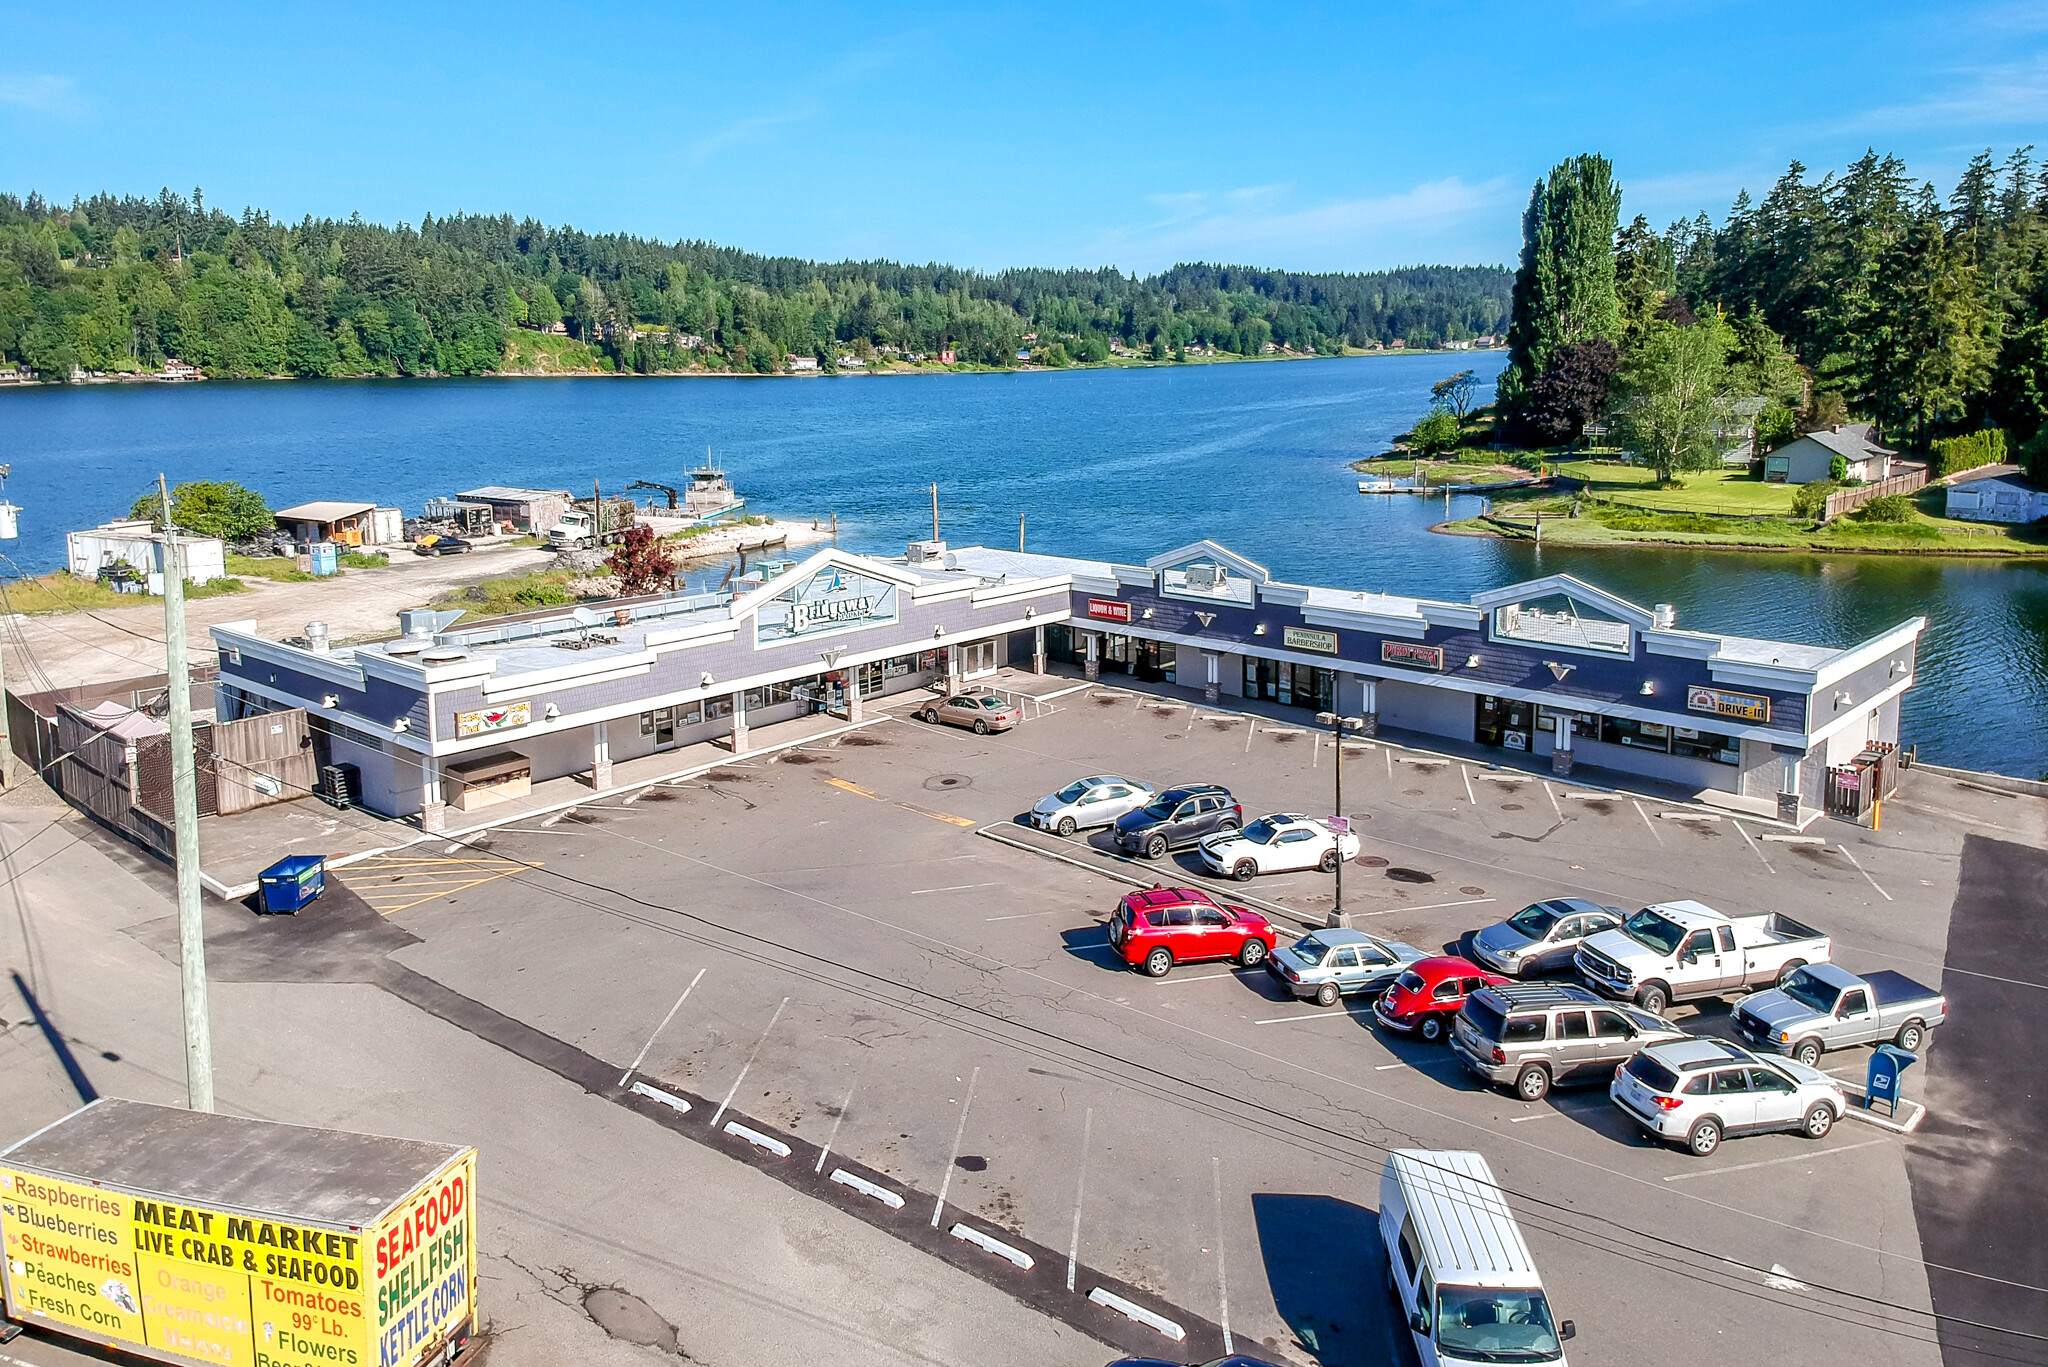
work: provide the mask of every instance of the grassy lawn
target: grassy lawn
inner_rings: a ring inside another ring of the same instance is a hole
[[[1738,516],[1789,515],[1797,486],[1765,483],[1736,468],[1687,474],[1677,487],[1658,487],[1654,472],[1646,468],[1605,461],[1564,461],[1555,466],[1560,475],[1585,481],[1594,497],[1632,506],[1676,511]]]
[[[283,582],[310,582],[321,577],[297,569],[295,560],[290,557],[253,557],[230,554],[225,557],[225,569],[232,575],[243,575]]]
[[[35,578],[22,580],[6,588],[6,610],[21,614],[55,613],[161,604],[161,597],[136,593],[117,593],[93,580],[79,579],[65,572],[55,572]],[[186,599],[196,600],[243,592],[248,588],[238,578],[228,577],[200,586],[187,585]]]
[[[598,371],[610,367],[600,364],[598,353],[580,340],[557,334],[545,334],[523,328],[508,329],[505,352],[500,364],[503,370],[549,373]]]

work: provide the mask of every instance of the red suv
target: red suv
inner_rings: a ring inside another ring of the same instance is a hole
[[[1276,933],[1264,916],[1244,908],[1219,904],[1202,890],[1160,888],[1131,893],[1120,901],[1108,924],[1109,941],[1126,963],[1154,977],[1164,977],[1176,963],[1234,958],[1244,968],[1262,965],[1275,945]]]
[[[1452,1022],[1470,994],[1485,986],[1499,986],[1511,980],[1485,970],[1458,956],[1439,956],[1419,960],[1406,969],[1373,1004],[1376,1022],[1401,1033],[1417,1033],[1426,1041],[1437,1044],[1446,1038]]]

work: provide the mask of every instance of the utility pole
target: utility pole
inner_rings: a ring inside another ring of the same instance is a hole
[[[1026,521],[1025,514],[1020,513],[1019,524],[1018,549],[1021,554],[1025,551],[1025,531]]]
[[[603,518],[600,483],[598,479],[593,478],[593,525],[594,529],[593,546],[601,546],[603,542]]]
[[[178,914],[188,1105],[194,1112],[213,1112],[214,1094],[202,918],[196,770],[188,667],[184,591],[184,560],[172,519],[172,505],[164,477],[160,473],[159,484],[164,531],[163,571]]]
[[[1335,873],[1335,901],[1327,922],[1328,927],[1348,927],[1351,923],[1343,904],[1343,870],[1347,861],[1344,848],[1351,827],[1342,802],[1342,757],[1345,732],[1364,728],[1363,718],[1350,718],[1335,712],[1317,713],[1317,722],[1331,727],[1336,751],[1334,760],[1335,810],[1331,823],[1337,858]]]
[[[940,530],[938,496],[936,482],[930,485],[932,512],[932,541],[940,540]]]

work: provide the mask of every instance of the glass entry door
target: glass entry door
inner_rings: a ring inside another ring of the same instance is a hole
[[[1534,713],[1533,705],[1523,701],[1483,696],[1476,698],[1476,714],[1475,737],[1479,743],[1519,751],[1527,751],[1531,748]]]
[[[1278,699],[1280,695],[1279,669],[1273,661],[1247,656],[1243,659],[1244,669],[1244,696],[1251,698]]]

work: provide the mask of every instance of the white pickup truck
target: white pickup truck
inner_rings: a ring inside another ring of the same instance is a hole
[[[1619,928],[1593,935],[1581,943],[1573,963],[1585,984],[1610,997],[1632,1000],[1650,1012],[1661,1013],[1674,1001],[1724,995],[1775,985],[1805,964],[1831,961],[1831,940],[1792,918],[1776,913],[1731,918],[1696,901],[1685,900],[1649,906],[1627,917]]]

